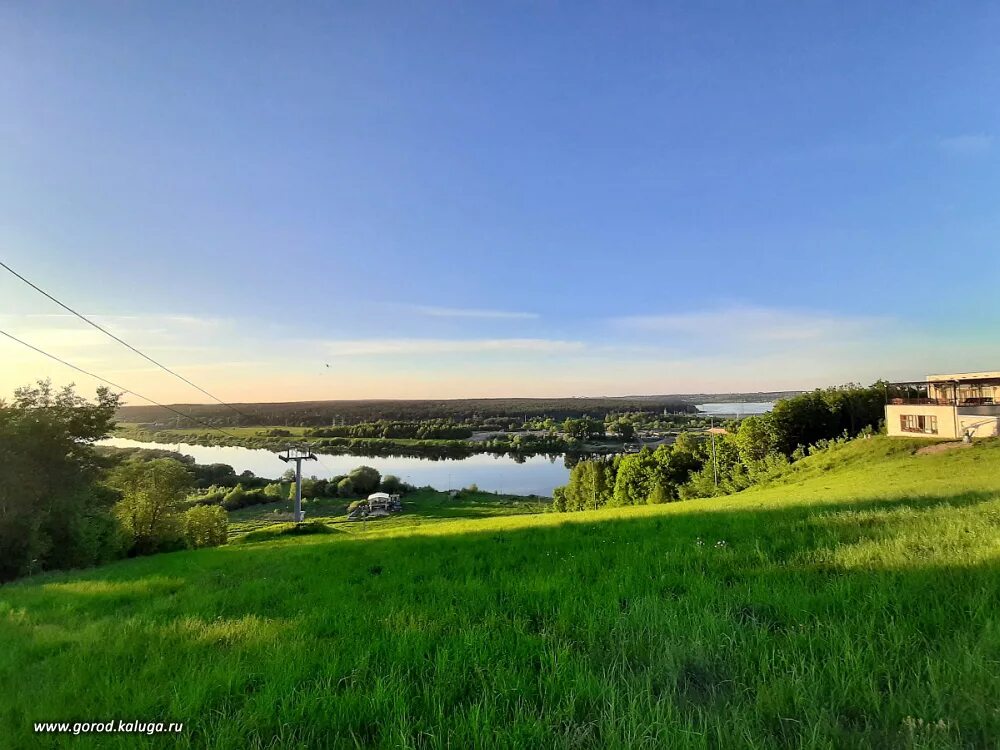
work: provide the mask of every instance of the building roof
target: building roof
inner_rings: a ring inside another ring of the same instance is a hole
[[[388,493],[380,492],[376,492],[369,495],[367,499],[369,500],[378,499],[383,499],[388,500],[392,498]]]
[[[927,375],[927,382],[948,382],[961,381],[984,380],[1000,380],[1000,371],[986,371],[982,372],[977,372]]]

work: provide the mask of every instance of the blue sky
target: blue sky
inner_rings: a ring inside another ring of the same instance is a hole
[[[236,400],[658,393],[791,388],[999,367],[1000,268],[1000,5],[972,3],[294,3],[11,3],[0,8],[0,258],[42,286],[224,398]],[[0,328],[157,399],[197,402],[200,395],[75,321],[10,276],[0,276]],[[0,394],[40,375],[91,387],[85,378],[9,343],[0,343]]]

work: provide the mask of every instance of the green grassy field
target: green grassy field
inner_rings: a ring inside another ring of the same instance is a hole
[[[134,747],[135,736],[61,737],[32,735],[32,722],[122,719],[186,722],[181,735],[146,739],[142,745],[223,748],[371,747],[958,748],[1000,747],[1000,442],[932,455],[912,455],[915,443],[877,438],[852,443],[803,460],[775,485],[725,498],[565,515],[545,514],[444,518],[413,514],[415,522],[358,534],[334,525],[333,532],[132,560],[77,574],[50,574],[0,588],[0,744],[11,747]]]
[[[370,537],[404,528],[409,529],[446,520],[485,518],[536,513],[548,511],[552,503],[546,499],[501,495],[463,490],[455,500],[447,493],[425,488],[407,494],[403,499],[403,512],[394,514],[388,518],[363,522],[347,520],[348,499],[324,498],[304,501],[303,507],[307,521],[319,521],[340,532],[351,534],[363,534]],[[230,541],[239,541],[246,533],[263,530],[281,521],[276,519],[290,515],[292,507],[291,500],[247,507],[229,513]]]

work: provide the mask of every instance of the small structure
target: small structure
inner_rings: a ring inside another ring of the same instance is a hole
[[[370,494],[367,501],[370,510],[385,510],[387,513],[392,512],[397,512],[402,510],[400,495],[396,494],[390,494],[383,492],[378,492]]]
[[[391,513],[402,511],[400,495],[381,492],[377,492],[372,494],[349,513],[347,520],[354,521],[388,517]]]
[[[887,433],[891,436],[922,437],[948,439],[968,439],[1000,435],[1000,371],[928,375],[925,381],[893,384],[894,391],[905,395],[890,397],[885,407]]]

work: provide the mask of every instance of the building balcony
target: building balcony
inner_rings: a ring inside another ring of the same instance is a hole
[[[996,404],[992,397],[960,397],[959,399],[949,398],[937,398],[915,397],[908,398],[894,397],[887,402],[891,405],[921,405],[967,407],[1000,406]]]

